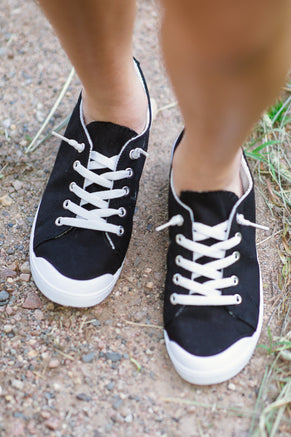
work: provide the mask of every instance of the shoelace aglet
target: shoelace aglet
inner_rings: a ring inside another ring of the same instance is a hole
[[[54,131],[52,131],[52,135],[53,135],[60,139],[64,141],[76,149],[78,152],[82,152],[83,151],[85,146],[84,143],[79,143],[75,140],[73,139],[69,139],[58,133]]]
[[[183,224],[184,220],[182,216],[183,215],[177,215],[175,216],[174,216],[166,223],[157,227],[156,226],[156,231],[158,232],[167,228],[167,227],[174,226],[180,226]]]
[[[252,227],[257,228],[259,229],[268,231],[269,229],[269,227],[255,223],[252,222],[246,219],[245,218],[243,214],[237,214],[237,223],[243,225]]]
[[[149,153],[144,150],[143,149],[138,147],[139,148],[133,149],[130,151],[130,158],[133,159],[140,159],[138,158],[142,155],[141,154],[145,156],[146,157],[150,156],[149,155]]]

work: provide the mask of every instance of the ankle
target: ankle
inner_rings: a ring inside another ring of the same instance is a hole
[[[173,180],[176,193],[180,195],[182,191],[195,191],[199,192],[206,191],[217,191],[221,190],[234,192],[240,198],[243,194],[243,187],[240,174],[241,166],[241,159],[242,153],[240,149],[232,162],[218,166],[216,162],[211,160],[203,155],[202,159],[198,159],[199,157],[192,151],[192,159],[189,159],[189,154],[185,154],[180,144],[173,157]]]
[[[134,70],[134,76],[128,79],[125,84],[118,83],[116,84],[109,84],[99,92],[98,88],[94,88],[94,94],[85,88],[83,94],[83,110],[85,122],[87,124],[93,121],[101,121],[110,122],[125,126],[139,133],[143,131],[146,124],[148,107],[148,100],[143,85]]]

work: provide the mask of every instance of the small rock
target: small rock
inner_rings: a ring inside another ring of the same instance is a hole
[[[13,331],[14,326],[9,324],[7,324],[3,326],[3,329],[6,334],[7,334]]]
[[[87,354],[86,354],[81,357],[83,358],[81,358],[83,362],[87,363],[91,363],[93,360],[95,356],[94,352],[92,352]]]
[[[150,268],[146,268],[145,271],[146,274],[148,274],[152,272],[152,269]]]
[[[23,390],[24,384],[22,381],[15,379],[11,382],[12,387],[16,388],[18,390]]]
[[[2,290],[1,292],[0,290],[0,306],[2,306],[6,305],[9,301],[10,296],[8,292],[6,290]]]
[[[35,309],[34,315],[37,320],[42,320],[44,319],[44,315],[42,311],[38,309],[36,311]]]
[[[0,204],[5,207],[5,206],[8,207],[6,206],[11,206],[13,202],[12,198],[7,194],[1,197],[0,198]]]
[[[60,363],[60,361],[58,359],[54,358],[52,358],[49,363],[48,366],[51,370],[52,369],[59,367]]]
[[[51,311],[54,310],[55,306],[53,302],[49,302],[46,307],[47,309],[47,310]]]
[[[23,308],[28,309],[34,309],[41,308],[42,306],[42,304],[40,298],[35,294],[30,293],[26,298],[22,306]]]
[[[232,391],[235,391],[236,389],[236,388],[235,384],[231,383],[228,384],[228,389]]]
[[[54,431],[58,429],[59,425],[59,420],[56,418],[51,418],[47,420],[44,423],[47,428]]]
[[[114,402],[112,406],[114,410],[118,410],[122,405],[122,401],[123,403],[122,399],[118,398],[120,399],[118,399]]]
[[[43,419],[49,419],[51,416],[49,412],[47,411],[41,411],[41,412],[40,414]]]
[[[21,189],[22,189],[23,185],[23,183],[21,181],[17,180],[15,180],[12,184],[15,190],[18,191]]]
[[[8,119],[3,120],[2,124],[5,129],[6,127],[6,129],[10,127],[11,123],[11,119],[10,118],[6,118]]]
[[[111,360],[112,362],[116,362],[121,360],[122,359],[122,355],[120,353],[114,352],[107,352],[106,351],[105,356],[107,360]]]
[[[81,394],[77,394],[76,397],[79,400],[83,401],[90,402],[92,398],[88,395],[85,393],[79,393]]]
[[[6,309],[6,314],[10,316],[13,314],[13,309],[9,306],[7,306]]]
[[[0,271],[0,278],[11,278],[16,276],[17,275],[15,271],[9,268],[7,268],[5,269]]]
[[[148,289],[152,289],[153,287],[153,282],[147,282],[146,286]]]
[[[140,322],[145,319],[146,315],[146,312],[144,311],[137,311],[133,316],[134,321],[136,322]]]
[[[31,273],[30,266],[29,262],[27,261],[23,263],[20,267],[20,272],[25,274],[29,274]]]
[[[133,421],[133,417],[132,414],[128,414],[125,418],[124,421],[127,423],[131,423]]]
[[[30,278],[30,274],[25,273],[21,273],[19,277],[21,281],[25,282],[29,282]]]

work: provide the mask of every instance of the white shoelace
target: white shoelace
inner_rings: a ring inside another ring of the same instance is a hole
[[[189,294],[182,294],[174,293],[169,297],[172,304],[188,305],[195,306],[210,306],[239,305],[242,301],[240,294],[228,295],[223,295],[220,290],[237,285],[239,281],[238,277],[234,275],[230,277],[223,278],[223,269],[233,265],[240,257],[239,251],[233,251],[230,255],[225,256],[227,250],[235,248],[241,241],[242,237],[240,233],[236,233],[233,237],[227,239],[228,220],[214,226],[210,226],[200,223],[193,223],[193,241],[180,234],[176,234],[176,243],[194,254],[193,261],[186,259],[182,256],[178,255],[175,260],[176,264],[191,273],[191,279],[185,277],[178,273],[174,274],[173,279],[174,284],[187,289]],[[184,223],[182,215],[172,216],[169,222],[157,228],[157,232],[170,226],[180,226]],[[237,223],[246,226],[256,227],[267,230],[268,228],[251,222],[245,219],[242,214],[236,214]],[[196,261],[205,256],[215,259],[204,264],[199,263]],[[210,246],[203,244],[203,241],[210,238],[214,239],[218,241]],[[196,279],[199,277],[204,277],[210,279],[200,284]]]
[[[108,207],[110,200],[123,197],[129,195],[129,188],[126,186],[120,189],[113,189],[114,182],[124,179],[129,178],[133,176],[133,170],[130,168],[123,170],[116,171],[119,155],[114,156],[109,158],[96,151],[91,151],[89,161],[88,168],[83,166],[78,160],[74,162],[73,167],[76,172],[84,177],[84,184],[83,188],[79,187],[74,181],[70,185],[70,189],[81,201],[79,205],[69,200],[65,200],[63,204],[63,208],[73,213],[77,217],[57,217],[56,222],[57,227],[63,225],[80,228],[108,232],[121,236],[125,232],[122,226],[107,223],[107,218],[116,215],[121,217],[125,216],[127,212],[125,208],[114,209]],[[80,153],[84,150],[85,145],[74,140],[68,139],[59,134],[53,132],[54,135],[66,142]],[[147,152],[140,148],[132,149],[129,155],[130,159],[137,159],[142,155],[147,155]],[[105,189],[91,193],[85,190],[93,183]],[[106,169],[110,170],[101,174],[101,175],[94,173],[94,170],[103,170]],[[88,204],[93,205],[94,209],[88,210],[83,207]]]

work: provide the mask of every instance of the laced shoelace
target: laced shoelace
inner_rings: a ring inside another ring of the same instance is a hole
[[[239,294],[229,295],[223,295],[221,290],[230,287],[238,285],[239,279],[236,275],[224,278],[223,275],[223,269],[227,268],[239,260],[240,254],[237,250],[233,251],[230,255],[226,256],[226,251],[235,248],[241,242],[242,236],[238,231],[233,237],[227,238],[229,221],[227,220],[214,226],[210,226],[200,223],[193,223],[193,235],[195,236],[192,241],[181,234],[176,234],[176,243],[180,246],[190,251],[194,254],[193,261],[186,259],[182,256],[178,255],[175,260],[176,265],[181,267],[191,273],[191,279],[185,277],[178,273],[174,274],[173,279],[174,284],[188,290],[188,294],[171,293],[170,300],[173,305],[210,306],[238,305],[242,302],[242,298]],[[184,220],[182,215],[176,215],[171,218],[169,222],[157,228],[157,232],[170,226],[182,226]],[[250,226],[266,230],[269,228],[246,220],[242,214],[236,214],[236,222],[245,226]],[[214,259],[204,264],[197,263],[200,258],[205,256]],[[218,241],[209,246],[202,242],[210,238]],[[200,277],[208,278],[205,282],[201,283],[196,280]]]
[[[81,200],[79,205],[69,200],[65,200],[63,204],[63,208],[75,214],[75,217],[58,217],[55,222],[57,226],[67,225],[67,226],[106,232],[115,234],[121,236],[124,232],[124,227],[108,223],[107,218],[116,215],[121,217],[125,216],[127,212],[125,208],[121,207],[118,209],[109,208],[109,200],[127,196],[130,189],[126,186],[120,189],[113,189],[114,182],[133,177],[133,169],[131,168],[116,171],[119,155],[114,156],[109,158],[96,151],[91,151],[89,160],[88,167],[83,166],[77,159],[73,165],[74,170],[80,175],[84,177],[84,184],[83,188],[79,187],[75,182],[71,183],[69,189]],[[84,143],[79,143],[75,140],[69,139],[53,131],[54,135],[61,139],[81,153],[85,147]],[[140,148],[136,148],[131,150],[129,154],[130,160],[138,159],[143,155],[148,156],[147,152]],[[93,184],[99,185],[101,190],[90,193],[86,189]],[[93,171],[108,169],[100,175]],[[94,208],[89,210],[84,207],[89,204]]]

